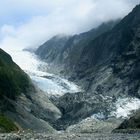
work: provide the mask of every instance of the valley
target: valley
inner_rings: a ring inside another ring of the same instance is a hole
[[[51,38],[34,50],[30,49],[22,48],[9,49],[8,47],[0,49],[0,133],[0,139],[5,140],[24,140],[28,139],[53,140],[73,140],[123,140],[140,140],[140,5],[137,5],[129,14],[122,19],[106,22],[95,28],[83,33],[72,35],[57,35]]]

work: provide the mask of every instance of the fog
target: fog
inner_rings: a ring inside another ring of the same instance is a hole
[[[57,34],[77,34],[88,30],[96,27],[103,22],[106,22],[110,20],[115,20],[119,18],[122,18],[130,12],[135,6],[135,5],[139,3],[139,0],[66,0],[41,0],[39,1],[35,0],[5,0],[0,2],[0,17],[1,15],[0,23],[0,48],[3,48],[5,50],[11,50],[27,48],[35,48],[53,36]]]

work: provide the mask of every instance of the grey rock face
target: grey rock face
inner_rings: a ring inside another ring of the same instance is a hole
[[[36,53],[36,54],[40,56],[40,58],[47,60],[49,62],[55,61],[54,62],[54,63],[59,62],[59,54],[61,54],[64,47],[67,41],[69,40],[70,36],[69,36],[60,35],[56,36],[52,38],[48,41],[39,47],[41,48],[37,50]]]
[[[83,33],[78,35],[70,36],[63,36],[59,35],[54,37],[42,45],[37,49],[36,54],[41,58],[49,63],[50,63],[55,67],[61,71],[61,73],[64,69],[68,72],[72,72],[72,71],[77,64],[80,59],[82,52],[85,46],[92,40],[93,40],[100,35],[105,32],[111,29],[116,23],[116,22],[111,21],[113,22],[105,23],[103,24],[96,29],[93,29],[88,32]],[[51,69],[51,72],[56,72],[53,70],[55,69]],[[69,70],[70,68],[70,71]]]
[[[61,113],[57,107],[53,105],[46,95],[40,91],[38,90],[35,91],[37,92],[31,92],[27,94],[21,94],[16,100],[16,102],[11,100],[9,100],[10,104],[14,107],[9,110],[5,110],[4,114],[9,117],[13,120],[19,125],[21,129],[25,130],[28,129],[37,131],[42,132],[46,131],[49,133],[55,132],[55,131],[51,125],[50,126],[49,122],[57,121],[56,120],[61,117]]]

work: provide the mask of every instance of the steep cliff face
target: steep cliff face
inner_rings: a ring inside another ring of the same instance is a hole
[[[47,60],[49,62],[55,62],[53,63],[59,62],[59,56],[62,52],[63,48],[64,48],[67,41],[69,40],[70,36],[59,35],[55,36],[48,41],[39,47],[41,48],[37,50],[36,53],[37,54],[41,57],[40,58]]]
[[[90,42],[87,46],[85,46],[81,56],[80,60],[75,67],[74,74],[76,75],[72,75],[73,80],[80,81],[80,85],[82,83],[85,83],[82,85],[86,90],[91,92],[95,92],[107,95],[113,95],[115,94],[116,96],[120,94],[121,96],[126,95],[128,94],[133,96],[140,97],[139,92],[139,57],[140,57],[139,53],[140,39],[139,41],[140,35],[139,36],[140,28],[140,6],[137,6],[134,10],[109,32],[103,34],[94,40]]]
[[[59,118],[61,114],[58,108],[54,106],[44,93],[42,93],[39,89],[35,88],[27,74],[22,71],[19,66],[18,66],[13,62],[11,57],[5,52],[1,49],[0,50],[0,131],[5,131],[7,132],[20,129],[30,129],[40,131],[44,130],[48,130],[48,132],[52,132],[55,130],[47,123],[53,121],[54,121]]]
[[[58,35],[54,37],[42,45],[37,49],[36,54],[42,59],[53,65],[53,67],[56,67],[56,69],[51,69],[51,71],[56,72],[63,72],[64,68],[65,70],[65,72],[71,72],[75,69],[75,65],[77,65],[78,61],[79,61],[85,46],[92,40],[94,39],[103,33],[106,32],[112,28],[118,21],[113,22],[112,20],[111,22],[105,23],[104,23],[97,28],[91,30],[87,32],[79,34],[79,35],[70,36]]]

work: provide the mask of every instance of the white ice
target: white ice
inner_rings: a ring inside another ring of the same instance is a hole
[[[140,100],[136,98],[119,98],[115,104],[116,108],[116,110],[111,113],[112,116],[116,116],[118,118],[123,117],[121,118],[126,118],[130,116],[132,112],[133,111],[134,111],[140,108]]]
[[[49,96],[54,95],[59,96],[57,95],[61,96],[66,93],[71,92],[69,93],[74,93],[82,90],[75,84],[74,83],[60,77],[56,75],[49,73],[46,72],[48,67],[47,63],[41,61],[32,53],[28,51],[19,50],[15,49],[16,50],[4,50],[7,52],[11,55],[13,60],[27,73],[28,73],[31,78],[36,85],[42,90],[48,94]],[[49,78],[46,77],[49,76]]]

